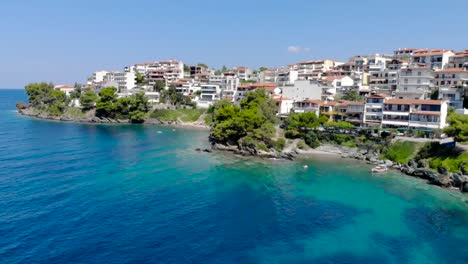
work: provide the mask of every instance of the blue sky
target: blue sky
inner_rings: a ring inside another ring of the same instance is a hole
[[[96,70],[107,69],[121,69],[126,65],[138,62],[176,58],[190,64],[202,62],[214,67],[243,65],[252,67],[267,66],[281,66],[301,60],[327,58],[345,61],[354,54],[389,53],[398,47],[447,48],[460,50],[468,47],[468,0],[434,1],[430,0],[412,1],[407,0],[373,1],[330,0],[326,1],[299,0],[277,1],[272,0],[234,1],[142,0],[138,1],[108,0],[0,0],[0,88],[20,88],[32,81],[51,81],[57,84],[79,82],[84,82],[89,74]]]

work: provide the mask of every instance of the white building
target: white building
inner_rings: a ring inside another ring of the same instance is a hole
[[[468,49],[464,50],[465,51],[455,53],[454,55],[449,58],[449,60],[447,68],[460,68],[467,69],[468,71]]]
[[[424,99],[428,98],[432,91],[434,87],[434,72],[431,68],[427,67],[418,67],[410,66],[405,68],[400,69],[398,80],[397,89],[395,93],[395,97],[402,99]]]
[[[320,82],[316,81],[308,80],[297,80],[292,84],[280,86],[282,93],[283,97],[290,99],[294,101],[315,100],[321,100],[322,96],[322,90],[323,86]]]
[[[297,71],[299,80],[318,80],[322,77],[324,72],[328,71],[341,64],[342,63],[331,60],[325,59],[327,60],[312,60],[300,62],[293,64],[289,65],[289,69],[293,71]]]
[[[389,98],[390,98],[390,96],[385,94],[374,94],[376,95],[371,95],[366,98],[366,105],[365,103],[363,122],[366,126],[381,126],[383,115],[383,111],[384,101]]]
[[[200,89],[201,93],[199,99],[198,103],[197,103],[199,107],[206,108],[213,104],[220,99],[220,95],[221,91],[220,87],[218,85],[204,84],[200,86]]]
[[[450,50],[438,49],[421,49],[413,52],[412,61],[414,63],[423,64],[423,65],[432,69],[444,69],[447,65],[450,57],[455,54]]]
[[[276,84],[279,86],[288,85],[293,84],[297,79],[298,81],[298,71],[292,70],[287,70],[286,69],[278,71],[276,80]]]
[[[59,90],[63,92],[68,96],[70,95],[70,93],[74,91],[75,87],[70,85],[57,85],[53,88],[56,90]]]
[[[413,53],[420,49],[414,48],[399,48],[399,49],[394,51],[394,58],[397,59],[409,61],[413,55]]]
[[[184,78],[184,66],[183,62],[176,60],[166,60],[168,61],[150,62],[140,63],[130,67],[126,67],[126,71],[133,72],[137,72],[145,76],[148,81],[150,85],[154,85],[155,81],[173,82]]]
[[[382,124],[383,127],[394,127],[392,128],[401,127],[413,128],[432,129],[442,129],[447,126],[446,119],[447,117],[448,105],[447,101],[437,100],[399,99],[391,99],[385,100],[384,104]]]
[[[104,80],[105,76],[110,72],[108,71],[95,71],[90,78],[88,78],[87,84],[90,85],[104,82]]]
[[[435,81],[436,85],[439,89],[439,99],[443,100],[447,100],[449,102],[449,106],[458,109],[463,108],[463,100],[464,88],[468,87],[468,71],[463,68],[448,68],[450,69],[440,70],[435,72]]]
[[[251,80],[253,73],[251,69],[247,67],[240,66],[233,69],[237,76],[240,80]]]

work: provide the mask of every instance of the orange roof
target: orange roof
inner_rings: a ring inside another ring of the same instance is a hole
[[[412,112],[411,114],[415,114],[428,115],[440,115],[440,112],[436,111],[414,111],[416,112]]]
[[[468,71],[466,69],[458,68],[451,68],[447,69],[441,70],[436,71],[436,73],[468,73]]]
[[[415,104],[430,105],[440,105],[444,103],[446,101],[440,100],[429,100],[411,99],[390,99],[386,101],[385,100],[384,104],[394,104],[411,105]]]
[[[338,76],[328,76],[323,79],[325,81],[329,82],[333,82],[334,80],[341,79],[347,77],[346,75],[342,75]]]
[[[260,88],[272,89],[274,90],[277,86],[275,84],[269,83],[248,83],[250,84],[245,84],[239,85],[239,88],[255,89]]]
[[[57,89],[74,89],[74,86],[68,85],[58,85],[53,88]]]
[[[390,95],[384,94],[374,94],[367,97],[368,98],[386,98],[390,97]]]
[[[436,49],[420,49],[422,50],[418,50],[413,53],[413,57],[427,56],[440,55],[441,55],[447,52],[449,52],[452,50]]]

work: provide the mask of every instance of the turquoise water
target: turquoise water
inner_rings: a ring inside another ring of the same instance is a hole
[[[292,162],[274,162],[239,158],[219,153],[197,153],[193,149],[207,146],[207,132],[178,128],[129,125],[92,125],[42,121],[19,116],[14,111],[14,102],[26,99],[22,91],[0,90],[0,263],[468,263],[468,196],[427,185],[421,181],[392,172],[372,177],[367,165],[353,161],[325,158]],[[308,171],[302,168],[303,163],[309,165]]]

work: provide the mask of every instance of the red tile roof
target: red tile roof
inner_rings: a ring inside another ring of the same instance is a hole
[[[435,72],[437,73],[468,73],[468,70],[460,68],[450,68],[449,69],[439,70]]]
[[[344,75],[341,75],[339,76],[328,76],[323,79],[325,81],[329,82],[333,82],[333,81],[338,79],[342,79],[348,76]]]
[[[418,104],[425,105],[440,105],[444,103],[446,101],[440,100],[429,100],[411,99],[390,99],[386,101],[385,100],[384,104],[392,104],[411,105],[420,105]]]
[[[440,55],[441,55],[447,52],[449,52],[452,50],[436,49],[420,49],[422,50],[418,50],[413,53],[413,57],[429,56]]]

